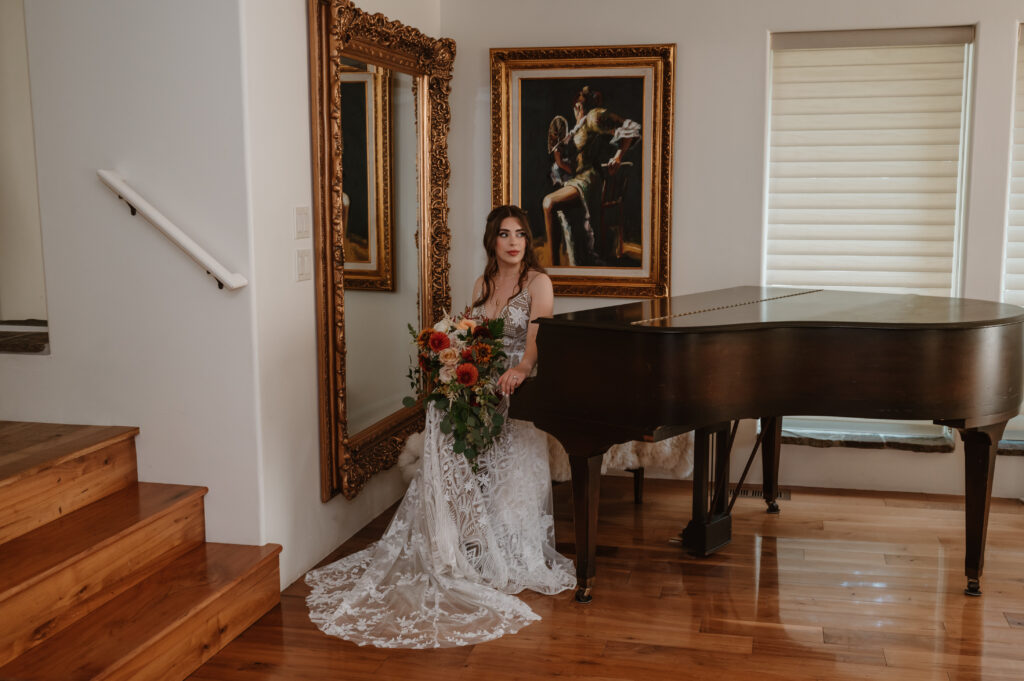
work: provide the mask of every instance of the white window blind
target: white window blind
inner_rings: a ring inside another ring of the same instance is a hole
[[[1024,26],[1018,41],[1013,121],[1010,190],[1007,223],[1007,239],[1004,269],[1004,283],[1003,298],[1005,302],[1018,305],[1024,305]],[[1009,422],[1004,436],[1006,440],[1024,440],[1024,416],[1019,416]]]
[[[1013,122],[1011,177],[1008,217],[1004,283],[1004,301],[1015,305],[1024,305],[1024,41],[1018,41]]]
[[[763,279],[765,284],[949,296],[958,293],[970,63],[973,27],[952,28],[772,34],[772,46],[768,188]],[[799,416],[785,418],[784,428],[812,436],[822,433],[922,438],[945,437],[945,430],[928,422],[891,422]]]
[[[970,48],[974,33],[969,27],[894,31],[846,31],[773,35],[772,49],[769,178],[764,273],[765,284],[942,295],[954,295],[958,291],[961,211]]]

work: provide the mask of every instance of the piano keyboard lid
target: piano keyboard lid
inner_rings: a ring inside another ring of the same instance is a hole
[[[969,328],[1020,323],[1024,322],[1024,307],[978,300],[906,294],[892,294],[778,287],[745,286],[667,298],[656,298],[613,306],[560,314],[541,321],[543,325],[560,325],[657,331],[679,330],[687,332],[779,326],[794,326],[904,328]]]

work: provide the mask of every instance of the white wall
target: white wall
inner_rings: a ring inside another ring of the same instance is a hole
[[[46,311],[35,158],[23,0],[0,0],[0,245],[0,320],[25,319],[46,319]]]
[[[0,355],[0,417],[8,419],[140,426],[139,465],[141,479],[209,486],[207,524],[210,539],[249,542],[259,541],[259,501],[253,333],[253,287],[234,293],[219,291],[211,278],[111,193],[96,176],[96,168],[114,169],[231,269],[251,276],[238,7],[236,2],[133,0],[29,0],[26,13],[52,355]]]
[[[325,504],[320,502],[316,348],[313,283],[294,283],[292,261],[298,243],[294,238],[293,207],[312,204],[306,6],[302,0],[249,0],[243,4],[243,21],[252,223],[255,249],[262,446],[262,538],[285,546],[281,558],[282,586],[290,583],[400,497],[404,488],[397,468],[374,477],[352,502],[338,496]],[[379,11],[433,36],[440,36],[440,8],[438,0],[419,2],[384,0],[358,3],[366,11]]]
[[[490,105],[488,48],[495,47],[676,43],[676,55],[671,290],[675,295],[730,286],[760,284],[763,216],[768,38],[772,31],[816,30],[977,24],[973,141],[967,211],[967,245],[963,296],[999,299],[1009,165],[1012,92],[1017,22],[1024,19],[1024,6],[1015,0],[861,0],[855,3],[837,0],[715,0],[642,0],[625,7],[617,0],[562,1],[554,10],[549,0],[521,0],[515,3],[442,0],[442,29],[458,43],[452,98],[451,166],[452,284],[457,304],[459,291],[468,292],[484,261],[479,244],[483,218],[490,206]],[[894,489],[957,493],[962,491],[962,454],[922,454],[877,450],[785,448],[780,476],[785,484],[872,489]],[[1000,457],[995,486],[996,495],[1024,495],[1024,459]],[[608,299],[558,298],[556,312],[621,302]],[[736,447],[745,456],[753,443],[752,424],[744,425]]]

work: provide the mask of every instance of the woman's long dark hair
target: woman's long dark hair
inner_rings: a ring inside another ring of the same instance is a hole
[[[487,216],[483,240],[484,249],[487,255],[487,262],[483,275],[483,286],[479,297],[472,303],[473,307],[485,304],[494,290],[494,280],[498,271],[498,262],[496,254],[496,243],[502,222],[507,218],[514,218],[520,223],[525,234],[525,246],[517,286],[512,296],[521,292],[529,271],[545,272],[544,268],[539,263],[533,248],[531,231],[527,213],[516,205],[504,205],[493,209]]]

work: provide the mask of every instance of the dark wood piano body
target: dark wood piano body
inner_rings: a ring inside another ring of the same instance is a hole
[[[731,521],[726,508],[728,484],[728,423],[734,419],[761,418],[764,441],[762,456],[766,502],[775,511],[781,418],[784,414],[932,420],[959,429],[965,446],[968,593],[978,594],[995,451],[1007,420],[1018,413],[1022,398],[1023,308],[984,301],[918,296],[754,287],[740,287],[564,314],[538,321],[539,374],[520,388],[512,402],[512,417],[530,420],[559,439],[569,452],[572,471],[577,545],[578,600],[588,600],[594,572],[600,456],[610,445],[631,440],[659,440],[691,429],[695,431],[694,515],[684,534],[684,543],[693,553],[709,554],[729,542]]]

